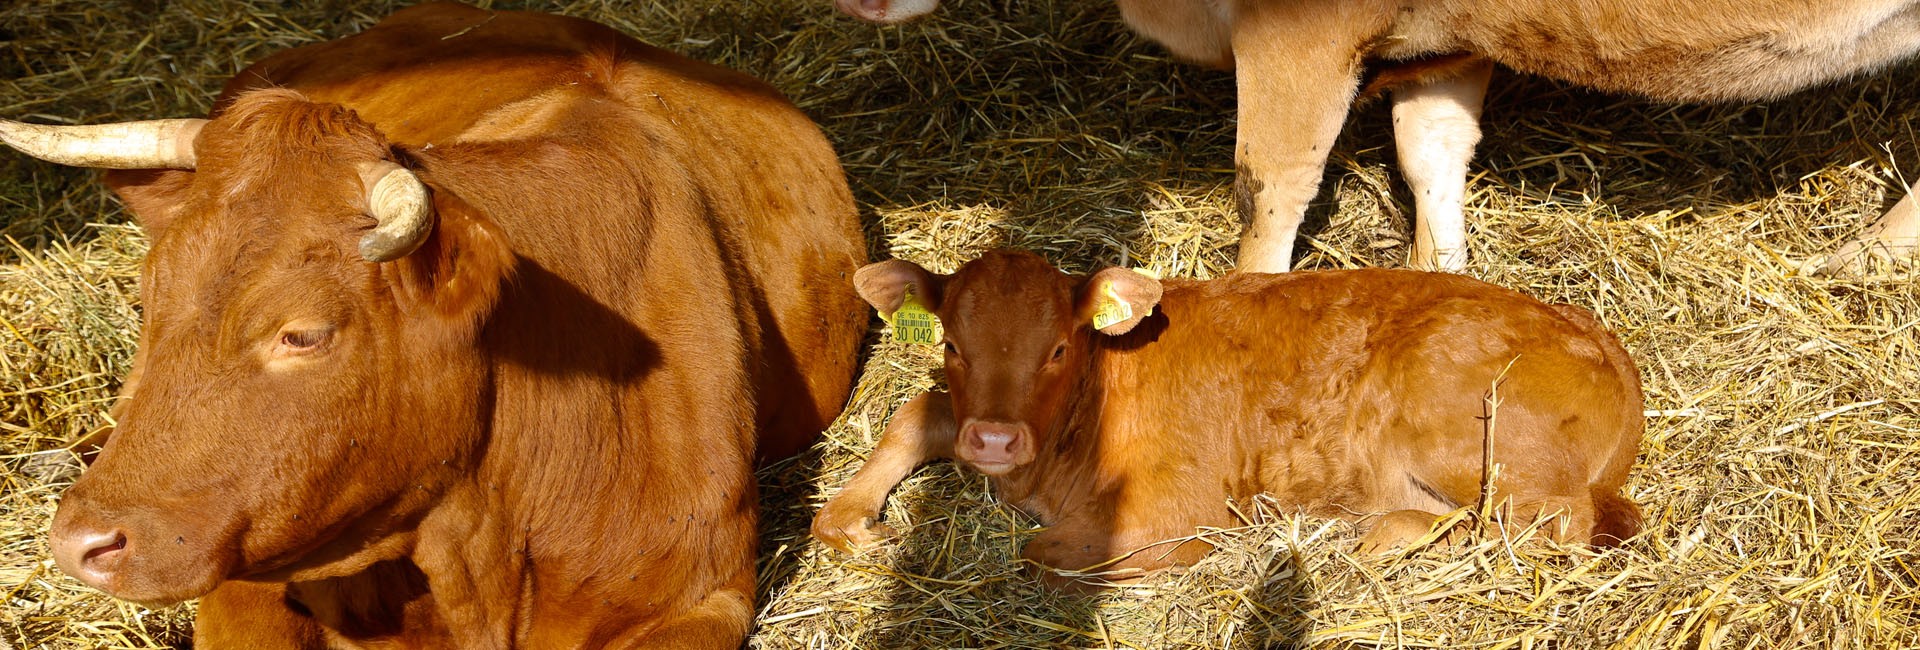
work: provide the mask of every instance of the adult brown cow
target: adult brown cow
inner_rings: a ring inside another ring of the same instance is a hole
[[[153,239],[140,281],[145,320],[114,432],[97,460],[64,497],[50,536],[61,569],[120,598],[158,605],[203,596],[195,647],[568,647],[738,648],[752,619],[756,541],[755,457],[780,458],[806,446],[845,402],[866,317],[845,278],[864,261],[864,245],[838,160],[818,129],[776,91],[750,77],[653,48],[601,25],[570,18],[432,3],[398,12],[362,34],[271,55],[230,80],[210,119],[74,127],[0,126],[8,144],[51,162],[122,169],[106,177]]]
[[[1209,550],[1196,528],[1232,526],[1231,500],[1269,494],[1285,507],[1332,517],[1373,519],[1363,547],[1387,550],[1428,532],[1440,514],[1479,502],[1490,459],[1499,466],[1488,502],[1507,506],[1502,520],[1517,526],[1557,513],[1545,530],[1557,539],[1606,545],[1630,538],[1642,524],[1638,506],[1620,494],[1643,434],[1642,397],[1637,369],[1615,338],[1579,307],[1547,305],[1520,294],[1458,275],[1382,269],[1235,275],[1211,281],[1157,281],[1126,269],[1108,269],[1087,277],[1064,275],[1033,254],[1001,251],[988,254],[943,277],[901,260],[868,265],[854,276],[860,294],[899,328],[909,314],[932,313],[944,327],[946,371],[952,394],[921,394],[897,412],[868,462],[814,519],[813,535],[840,548],[870,544],[888,534],[876,521],[887,492],[924,460],[950,457],[990,476],[998,497],[1037,516],[1047,527],[1022,553],[1045,566],[1122,576],[1193,561]]]
[[[1395,87],[1393,116],[1401,163],[1415,198],[1418,219],[1411,261],[1416,267],[1461,270],[1468,256],[1462,207],[1467,166],[1480,135],[1478,121],[1493,62],[1566,82],[1669,101],[1731,101],[1769,99],[1890,65],[1920,52],[1920,0],[1416,0],[1117,0],[1122,16],[1134,29],[1190,62],[1237,70],[1239,107],[1237,162],[1240,211],[1247,223],[1237,266],[1244,271],[1285,271],[1307,203],[1315,196],[1328,153],[1341,129],[1367,63],[1383,64],[1382,85]],[[1920,202],[1908,197],[1827,260],[1823,270],[1836,271],[1870,258],[1905,260],[1920,250]],[[837,0],[841,11],[876,22],[900,22],[935,10],[939,0]]]

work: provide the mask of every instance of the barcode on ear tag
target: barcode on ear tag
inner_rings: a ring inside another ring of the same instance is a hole
[[[893,314],[892,323],[894,330],[893,337],[896,342],[924,345],[937,345],[943,342],[943,329],[938,317],[923,307],[909,286],[904,295],[901,307]]]

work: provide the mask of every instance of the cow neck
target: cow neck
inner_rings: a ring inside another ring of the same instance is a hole
[[[684,323],[738,324],[737,304],[728,298],[684,299],[723,266],[714,234],[702,220],[633,219],[620,230],[593,239],[523,227],[500,183],[475,192],[482,207],[513,236],[522,264],[483,335],[491,363],[486,440],[470,490],[469,521],[436,539],[461,555],[441,573],[473,572],[522,611],[488,614],[526,623],[520,633],[538,636],[588,628],[590,620],[649,620],[681,610],[739,577],[737,567],[751,567],[753,523],[750,454],[741,440],[708,434],[754,418],[735,356],[711,351],[746,351],[745,333],[728,325],[686,331]],[[581,213],[605,212],[604,205],[640,205],[639,213],[699,213],[688,192],[628,193],[599,186],[599,197],[580,196]]]
[[[1098,490],[1097,451],[1107,372],[1106,356],[1109,352],[1105,336],[1088,329],[1083,331],[1089,348],[1061,418],[1038,437],[1049,442],[1036,448],[1035,461],[1006,476],[991,479],[996,495],[1049,523]]]

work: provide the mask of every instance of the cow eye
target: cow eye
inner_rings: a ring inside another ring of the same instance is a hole
[[[1066,343],[1062,342],[1056,346],[1051,356],[1051,362],[1058,362],[1062,360],[1066,351],[1067,347]]]
[[[957,349],[951,341],[947,341],[943,343],[945,353],[949,355],[958,355]]]
[[[278,337],[276,351],[282,355],[301,355],[314,353],[324,348],[331,338],[333,331],[331,327],[318,328],[286,329],[281,331]]]

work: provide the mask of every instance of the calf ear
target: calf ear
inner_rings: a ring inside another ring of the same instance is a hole
[[[1116,267],[1103,270],[1091,276],[1081,289],[1078,303],[1081,316],[1100,332],[1109,335],[1120,335],[1132,330],[1140,321],[1150,315],[1162,296],[1162,287],[1159,281],[1142,273]]]
[[[117,194],[151,241],[158,240],[161,234],[175,219],[185,201],[188,187],[193,177],[193,171],[170,169],[134,169],[130,170],[108,170],[103,177],[105,184]]]
[[[854,282],[857,293],[882,315],[889,319],[902,305],[908,292],[917,297],[919,303],[928,310],[938,309],[940,297],[937,293],[938,287],[931,273],[913,263],[897,259],[870,264],[858,269],[854,275]]]
[[[389,264],[397,299],[408,312],[436,316],[455,335],[466,338],[475,336],[498,302],[504,285],[514,273],[516,257],[504,232],[487,217],[451,193],[442,191],[432,194],[436,223],[433,231],[417,249]]]

